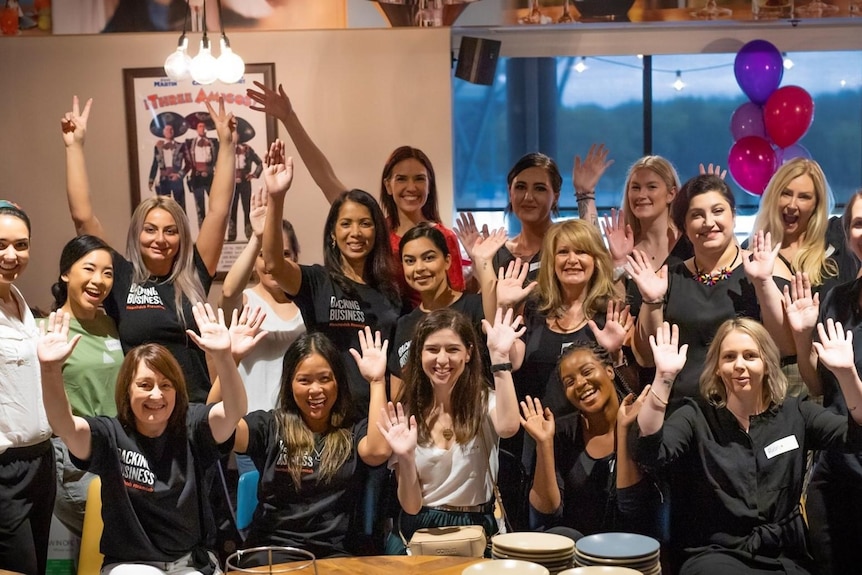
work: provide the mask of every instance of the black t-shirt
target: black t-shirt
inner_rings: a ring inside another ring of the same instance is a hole
[[[223,455],[227,455],[232,447],[234,438],[218,446],[213,439],[208,419],[211,406],[191,404],[187,416],[186,440],[165,434],[155,438],[146,437],[133,430],[125,429],[116,418],[101,416],[86,419],[90,425],[92,440],[91,459],[85,462],[72,456],[74,465],[101,476],[102,517],[104,524],[100,548],[105,557],[105,564],[120,562],[174,561],[194,550],[205,547],[213,526],[210,506],[202,501],[200,490],[204,474]]]
[[[498,249],[492,260],[493,269],[496,275],[501,267],[505,270],[510,262],[514,261],[516,258],[508,249],[505,245]],[[529,261],[529,268],[527,276],[526,283],[538,280],[538,276],[541,258],[541,251],[538,251]]]
[[[316,434],[314,451],[306,453],[290,453],[284,444],[272,411],[255,411],[244,417],[249,429],[248,453],[261,473],[258,490],[259,504],[255,512],[246,546],[253,547],[266,545],[295,546],[311,551],[318,558],[349,553],[348,545],[352,518],[359,498],[365,487],[365,479],[368,469],[359,457],[357,450],[359,442],[367,433],[367,420],[362,420],[352,426],[353,445],[350,457],[329,482],[318,482],[321,453],[324,447],[323,437]],[[297,492],[287,467],[287,460],[290,456],[303,458],[301,487]]]
[[[394,336],[389,348],[388,368],[390,373],[402,379],[402,371],[408,360],[411,342],[416,326],[428,313],[417,307],[409,313],[399,318],[395,330]],[[484,314],[481,295],[464,293],[460,298],[451,304],[449,308],[458,311],[467,317],[476,329],[480,350],[487,374],[490,374],[487,347],[481,324]]]
[[[118,253],[114,251],[114,286],[104,304],[107,312],[116,322],[124,353],[128,353],[132,348],[145,343],[157,343],[166,347],[177,360],[185,376],[190,402],[205,403],[211,385],[204,352],[186,334],[186,328],[198,331],[192,312],[192,302],[183,296],[183,311],[186,325],[181,324],[176,312],[174,285],[158,278],[148,280],[141,285],[132,283],[133,271],[132,264]],[[193,259],[196,273],[206,294],[209,290],[213,279],[209,274],[203,261],[195,247]]]
[[[753,286],[747,278],[742,265],[735,267],[727,279],[717,281],[712,287],[695,280],[683,261],[669,268],[667,298],[664,310],[664,321],[679,325],[679,343],[689,345],[685,366],[677,376],[670,397],[671,409],[676,408],[685,397],[697,397],[699,393],[699,378],[704,365],[709,346],[718,328],[724,321],[740,316],[760,320],[760,309]]]
[[[351,348],[360,350],[358,332],[367,325],[374,331],[380,331],[382,338],[391,340],[393,331],[399,315],[399,307],[379,291],[366,285],[352,282],[353,294],[347,294],[332,279],[326,268],[320,265],[305,266],[301,267],[302,278],[299,293],[292,297],[299,308],[308,331],[316,331],[325,334],[341,352],[350,380],[350,388],[356,409],[356,417],[366,416],[370,397],[369,387],[349,352]]]

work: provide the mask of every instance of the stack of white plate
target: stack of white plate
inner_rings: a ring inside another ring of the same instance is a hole
[[[574,541],[570,538],[554,534],[535,532],[516,532],[498,535],[492,537],[492,558],[497,559],[512,559],[528,561],[542,565],[553,575],[573,566],[573,561],[575,550]]]
[[[661,571],[660,558],[660,543],[654,539],[643,535],[625,533],[603,533],[584,537],[577,542],[575,550],[575,563],[579,566],[613,566],[629,568],[640,572],[644,575],[660,575]]]

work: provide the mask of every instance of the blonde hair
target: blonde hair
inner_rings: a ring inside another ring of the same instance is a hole
[[[177,202],[168,196],[153,196],[142,201],[135,210],[132,216],[127,237],[126,253],[133,268],[132,282],[139,285],[149,280],[152,275],[145,265],[140,247],[140,238],[146,217],[152,209],[163,209],[171,215],[177,227],[179,238],[179,250],[173,261],[170,274],[164,283],[173,284],[175,293],[174,302],[178,318],[181,324],[186,325],[183,309],[183,296],[192,303],[207,301],[207,294],[196,272],[194,264],[194,245],[187,216]]]
[[[815,194],[815,207],[804,233],[804,238],[791,263],[795,271],[806,272],[813,286],[822,284],[825,278],[837,276],[839,271],[836,262],[825,254],[824,238],[828,227],[828,220],[833,204],[833,199],[821,167],[815,161],[803,158],[795,158],[781,166],[772,177],[762,197],[752,232],[752,237],[759,230],[771,233],[773,244],[783,242],[784,230],[779,203],[782,194],[787,188],[792,180],[805,175],[809,176],[813,182]]]
[[[591,319],[598,313],[605,310],[608,301],[616,298],[613,285],[613,268],[610,256],[596,227],[582,220],[573,219],[551,224],[544,238],[541,250],[541,259],[538,277],[539,289],[539,311],[553,317],[558,317],[569,307],[564,301],[555,269],[556,250],[559,244],[565,243],[592,256],[594,260],[594,271],[588,282],[586,295],[583,305],[585,318]]]
[[[740,317],[727,320],[718,328],[708,350],[703,370],[699,380],[700,393],[710,403],[720,408],[727,405],[727,388],[718,373],[722,341],[732,332],[740,332],[750,336],[755,342],[760,352],[764,365],[764,377],[762,387],[762,395],[763,405],[783,403],[787,393],[787,379],[781,369],[780,354],[776,345],[766,329],[756,320]]]
[[[680,181],[676,170],[668,160],[660,156],[654,155],[641,157],[630,168],[627,175],[621,205],[624,215],[625,223],[631,226],[636,243],[640,238],[642,231],[640,221],[633,215],[629,205],[629,187],[636,171],[642,169],[648,169],[658,175],[665,184],[669,192],[680,190]],[[669,223],[674,225],[669,215]]]

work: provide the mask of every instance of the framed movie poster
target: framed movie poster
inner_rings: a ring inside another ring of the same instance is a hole
[[[181,205],[188,216],[193,238],[195,239],[206,212],[213,170],[218,153],[218,139],[213,121],[206,110],[205,100],[217,109],[219,97],[223,97],[226,111],[232,112],[237,119],[236,183],[224,248],[218,267],[218,274],[222,277],[245,246],[251,233],[248,221],[249,198],[252,189],[262,186],[263,159],[270,143],[276,136],[276,119],[251,109],[252,101],[245,93],[256,81],[274,87],[274,63],[247,64],[244,76],[238,83],[201,85],[190,79],[176,82],[166,76],[163,68],[132,68],[123,70],[128,140],[132,210],[144,199],[153,195],[169,195]]]

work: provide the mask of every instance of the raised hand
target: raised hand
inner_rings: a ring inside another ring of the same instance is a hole
[[[80,111],[79,100],[77,95],[73,97],[72,111],[66,112],[61,120],[62,137],[66,148],[75,144],[82,146],[85,142],[87,123],[92,103],[92,98],[88,99],[84,107],[83,112]]]
[[[519,257],[509,263],[505,271],[502,267],[498,270],[498,280],[496,286],[496,291],[497,305],[503,308],[512,307],[524,300],[532,291],[538,285],[536,281],[531,282],[525,286],[529,269],[529,263],[522,262]]]
[[[743,256],[742,261],[746,275],[750,281],[763,281],[771,280],[775,261],[781,246],[778,242],[773,248],[770,232],[765,233],[761,230],[756,232],[749,248],[752,257]]]
[[[622,347],[626,337],[634,325],[634,319],[630,313],[630,306],[613,300],[609,300],[607,306],[605,326],[601,330],[593,319],[589,320],[588,325],[596,338],[596,342],[613,355],[617,353]]]
[[[380,382],[385,380],[386,366],[387,362],[388,340],[381,341],[381,333],[377,330],[373,335],[370,326],[366,326],[358,332],[359,337],[360,351],[352,348],[349,350],[351,354],[356,362],[360,372],[364,379],[369,382]]]
[[[286,147],[284,141],[277,138],[270,144],[270,148],[265,155],[264,161],[265,165],[276,165],[285,163],[285,151]]]
[[[263,112],[285,122],[292,111],[292,105],[281,84],[278,85],[278,92],[270,88],[259,82],[255,81],[254,84],[257,90],[250,88],[247,91],[247,95],[258,105],[251,105],[250,109]]]
[[[417,445],[418,437],[417,424],[414,416],[407,417],[400,402],[395,405],[390,401],[386,407],[381,408],[381,416],[377,424],[378,429],[391,448],[394,455],[400,457],[413,456]]]
[[[841,323],[828,318],[825,327],[823,323],[817,323],[817,329],[820,341],[814,341],[813,345],[820,361],[826,368],[837,375],[839,371],[848,370],[855,370],[855,366],[853,342],[853,331],[844,331]]]
[[[637,398],[633,393],[629,393],[621,402],[617,414],[617,425],[624,428],[629,428],[636,419],[651,389],[651,385],[646,385]]]
[[[503,314],[502,309],[498,307],[495,316],[493,326],[485,319],[482,320],[483,330],[487,335],[487,345],[492,362],[497,363],[508,361],[509,353],[512,346],[516,339],[525,333],[527,327],[521,326],[522,318],[520,315],[513,318],[513,310],[509,309]],[[502,361],[496,361],[499,357]]]
[[[721,179],[724,180],[728,170],[722,170],[719,164],[708,163],[708,167],[704,167],[702,162],[699,166],[699,173],[702,175],[708,174],[717,176]]]
[[[285,161],[285,163],[269,164],[264,168],[263,172],[267,195],[272,196],[283,195],[288,191],[292,183],[293,175],[293,161],[292,157],[288,157]]]
[[[688,344],[679,345],[679,330],[676,324],[672,325],[664,321],[655,335],[651,335],[649,339],[655,364],[657,377],[661,376],[666,380],[672,381],[685,365],[688,348]]]
[[[455,223],[454,232],[470,257],[473,259],[473,248],[477,240],[481,238],[488,238],[489,232],[487,224],[483,225],[481,232],[478,229],[472,212],[462,212],[459,216]]]
[[[480,235],[474,244],[472,250],[468,255],[475,261],[490,262],[499,249],[504,245],[507,240],[507,233],[505,229],[501,227],[492,231],[486,235]]]
[[[662,300],[666,295],[668,287],[667,265],[663,265],[658,271],[653,270],[649,257],[643,252],[639,250],[634,250],[632,254],[627,257],[628,264],[626,266],[626,270],[637,286],[644,302],[656,302]]]
[[[204,100],[204,103],[210,116],[214,121],[219,140],[222,145],[226,144],[237,143],[237,122],[232,112],[225,112],[224,97],[219,95],[218,102],[218,114],[214,109],[208,100]]]
[[[635,243],[633,231],[630,225],[625,223],[624,215],[624,211],[612,208],[610,216],[604,215],[602,221],[602,228],[608,243],[608,248],[614,263],[627,261],[627,257],[633,253]]]
[[[268,195],[264,188],[258,188],[251,191],[250,202],[249,221],[254,235],[260,237],[263,233],[266,216],[268,200]]]
[[[209,303],[198,302],[192,306],[193,315],[201,335],[199,335],[190,329],[185,331],[195,344],[206,352],[213,354],[231,350],[231,337],[225,323],[224,312],[220,307],[216,312]]]
[[[794,333],[805,333],[811,330],[816,326],[819,315],[819,293],[812,294],[810,281],[807,273],[797,272],[790,282],[790,286],[785,286],[783,290],[783,302],[788,324]]]
[[[258,342],[268,335],[267,330],[261,330],[262,324],[266,317],[260,306],[252,308],[247,305],[243,307],[241,314],[237,309],[233,309],[231,324],[229,329],[230,345],[231,352],[236,359],[242,359],[251,351]]]
[[[549,408],[543,408],[539,398],[532,398],[528,395],[520,404],[522,414],[520,419],[521,425],[530,436],[539,444],[553,439],[555,431],[555,420],[553,414]]]
[[[40,335],[37,345],[37,355],[40,362],[45,365],[52,364],[61,364],[69,357],[81,336],[80,334],[76,335],[70,340],[68,339],[70,320],[71,315],[59,310],[51,313],[46,320],[41,320],[39,325]]]
[[[592,144],[583,161],[578,154],[574,157],[573,178],[573,183],[575,190],[594,191],[600,179],[608,167],[614,163],[614,160],[608,160],[609,149],[603,144]]]

